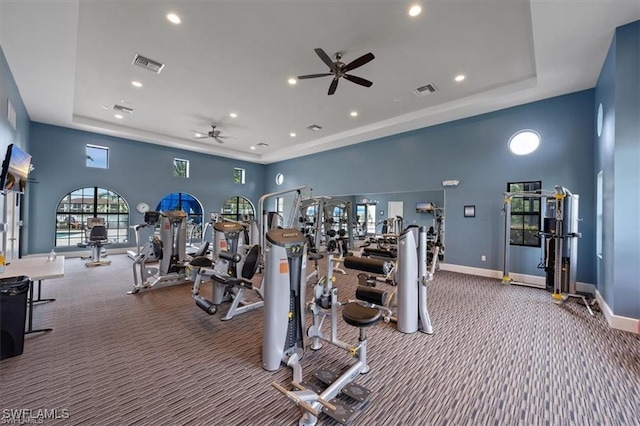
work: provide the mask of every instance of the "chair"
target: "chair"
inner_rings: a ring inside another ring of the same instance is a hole
[[[107,227],[106,229],[104,218],[89,218],[87,221],[87,226],[90,230],[88,240],[77,245],[83,248],[90,247],[91,251],[91,255],[80,258],[84,260],[91,259],[90,261],[85,263],[86,267],[95,266],[101,266],[110,265],[111,261],[101,260],[102,250],[104,246],[111,244],[111,243],[108,239]]]

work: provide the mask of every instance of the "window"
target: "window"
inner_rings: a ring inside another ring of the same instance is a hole
[[[56,232],[55,247],[62,247],[75,246],[79,243],[85,241],[88,236],[87,219],[95,217],[104,218],[108,233],[108,239],[114,243],[128,243],[129,225],[129,209],[125,200],[118,194],[108,189],[96,187],[88,187],[76,190],[64,196],[56,208]]]
[[[596,222],[596,254],[601,260],[603,256],[603,171],[600,171],[597,175],[597,189]]]
[[[224,203],[222,210],[222,216],[225,218],[241,221],[246,220],[254,220],[255,216],[255,210],[251,202],[246,198],[239,196],[233,196]]]
[[[278,214],[283,215],[284,213],[284,197],[276,197],[275,202],[275,210]]]
[[[190,241],[194,238],[199,239],[202,235],[203,209],[201,203],[194,197],[187,193],[177,192],[166,195],[157,205],[155,210],[160,211],[172,211],[181,210],[187,213],[187,234],[186,234]]]
[[[510,245],[540,247],[540,239],[538,234],[540,230],[541,216],[541,198],[537,197],[513,197],[511,204],[511,214]],[[531,182],[519,182],[507,184],[507,192],[531,192],[541,190],[541,181],[533,181]]]
[[[179,177],[188,178],[189,176],[189,161],[184,159],[174,158],[173,162],[174,168],[174,175],[175,177]]]
[[[108,169],[108,164],[109,148],[101,146],[86,144],[86,167]]]
[[[234,183],[239,184],[245,184],[245,169],[239,168],[234,168]]]

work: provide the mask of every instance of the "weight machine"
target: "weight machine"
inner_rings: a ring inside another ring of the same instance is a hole
[[[367,360],[367,341],[365,327],[373,325],[382,318],[381,310],[387,310],[381,306],[386,302],[386,293],[366,287],[360,287],[355,295],[365,301],[349,301],[342,303],[337,301],[337,289],[332,287],[333,277],[330,270],[324,280],[320,280],[314,288],[314,297],[308,308],[313,314],[313,324],[306,332],[312,340],[311,349],[321,349],[321,340],[348,351],[357,361],[341,374],[331,369],[325,368],[316,372],[315,377],[329,387],[323,390],[315,383],[302,381],[302,368],[299,362],[304,354],[305,303],[307,240],[301,232],[295,229],[273,229],[266,234],[267,246],[265,257],[265,303],[263,327],[262,366],[266,371],[276,371],[283,364],[293,368],[293,379],[291,383],[295,390],[288,390],[275,382],[271,384],[300,408],[302,413],[298,425],[311,426],[316,424],[320,413],[324,413],[343,424],[348,424],[355,411],[336,397],[340,392],[359,402],[366,402],[370,394],[368,389],[353,383],[354,378],[369,371]],[[337,308],[342,305],[343,320],[360,329],[358,345],[353,346],[337,339]],[[322,329],[322,323],[328,315],[331,322],[331,338],[325,338]],[[327,260],[330,269],[333,262],[330,253]]]
[[[197,270],[192,292],[196,305],[211,315],[215,314],[222,303],[231,301],[231,305],[225,316],[220,319],[224,321],[232,319],[236,315],[255,310],[263,306],[261,289],[253,287],[251,280],[257,271],[260,252],[259,244],[251,247],[245,257],[244,248],[244,225],[240,223],[223,221],[214,223],[214,262],[205,257],[195,258],[191,263]],[[208,279],[212,280],[212,301],[199,295],[201,283]],[[245,290],[253,290],[260,297],[260,301],[249,304],[244,302]]]
[[[504,254],[502,283],[507,284],[525,284],[513,280],[509,275],[510,257],[511,211],[513,198],[539,198],[541,207],[545,206],[543,231],[539,232],[544,248],[544,265],[547,287],[552,288],[552,301],[557,304],[562,304],[569,298],[580,298],[591,315],[595,316],[585,296],[577,293],[576,286],[578,238],[582,236],[578,229],[578,215],[579,195],[573,194],[567,189],[557,185],[554,191],[544,190],[529,192],[505,192],[504,207],[505,220],[504,225]]]
[[[160,237],[154,236],[142,248],[139,255],[134,259],[133,265],[134,289],[127,294],[135,294],[143,290],[164,286],[182,284],[190,281],[186,274],[188,263],[186,259],[186,223],[187,215],[183,210],[161,212],[151,211],[145,212],[145,221],[149,227],[160,221]],[[146,264],[150,262],[159,262],[158,267],[151,267]]]

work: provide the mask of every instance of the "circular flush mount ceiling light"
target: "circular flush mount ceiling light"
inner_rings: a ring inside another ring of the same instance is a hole
[[[526,155],[531,153],[537,149],[539,145],[541,140],[540,135],[536,132],[532,130],[521,130],[513,135],[510,139],[508,144],[511,152],[517,155]]]
[[[413,5],[409,10],[409,15],[412,17],[418,16],[421,12],[421,6],[417,5]]]
[[[170,13],[166,15],[166,17],[171,23],[175,24],[179,24],[181,23],[181,19],[177,14],[173,13]]]
[[[460,82],[466,79],[465,75],[459,74],[461,75],[457,75],[454,79],[456,82]]]
[[[297,79],[293,78],[289,78],[288,80],[288,84],[293,85],[295,85],[297,83]]]

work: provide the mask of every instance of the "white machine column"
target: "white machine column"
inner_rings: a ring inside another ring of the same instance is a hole
[[[418,307],[418,271],[417,248],[413,230],[408,229],[401,234],[398,240],[397,269],[396,273],[397,281],[397,329],[402,332],[407,333],[415,333],[418,329],[419,318]]]
[[[304,349],[304,322],[305,316],[306,238],[301,232],[295,229],[272,229],[267,232],[265,237],[266,243],[263,290],[264,302],[264,309],[262,357],[262,365],[265,370],[272,371],[279,369],[281,362],[286,362],[286,358],[298,353],[301,358],[301,353]]]

